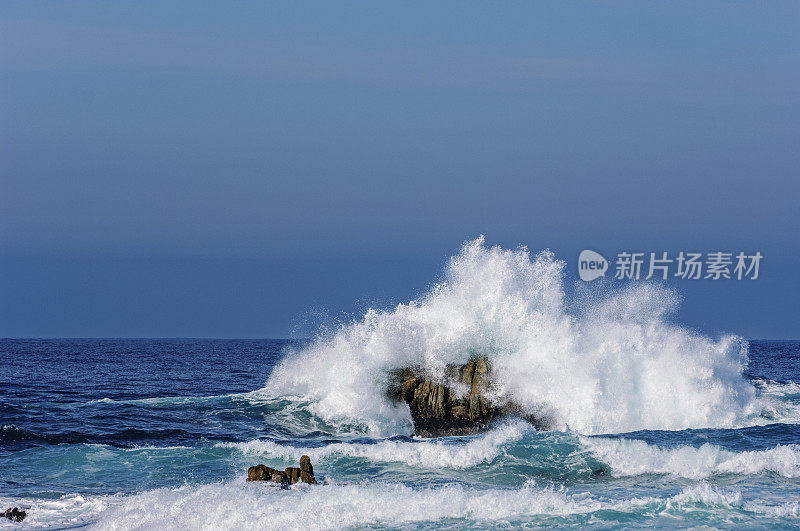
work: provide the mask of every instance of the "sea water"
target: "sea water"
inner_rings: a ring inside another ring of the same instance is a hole
[[[484,528],[525,526],[668,527],[791,527],[800,525],[800,341],[749,341],[733,335],[710,337],[673,324],[678,295],[650,283],[615,290],[608,286],[566,296],[561,262],[551,254],[486,247],[480,239],[469,243],[448,263],[442,280],[422,297],[388,310],[375,310],[307,341],[154,339],[0,340],[0,511],[15,505],[29,511],[22,525],[0,519],[0,527],[137,529],[254,528]],[[492,400],[511,400],[548,422],[549,431],[538,431],[520,419],[500,419],[488,432],[470,437],[415,438],[408,407],[390,401],[385,391],[393,369],[414,365],[441,376],[447,364],[462,363],[476,355],[488,356],[493,368]],[[287,491],[269,483],[245,483],[247,467],[260,462],[276,468],[296,466],[301,455],[310,455],[320,486],[294,485]]]

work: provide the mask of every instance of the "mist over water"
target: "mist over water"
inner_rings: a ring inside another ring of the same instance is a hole
[[[295,395],[310,400],[309,410],[332,424],[361,425],[372,436],[411,434],[411,416],[406,406],[393,403],[386,397],[387,380],[394,369],[418,365],[440,377],[446,364],[466,362],[471,356],[486,355],[493,366],[493,400],[514,400],[528,413],[551,419],[551,428],[588,434],[615,433],[646,429],[679,430],[688,428],[737,426],[759,411],[754,386],[742,375],[747,365],[747,342],[731,335],[715,340],[669,322],[667,316],[677,308],[678,297],[671,291],[646,282],[616,290],[600,288],[568,306],[564,286],[564,263],[547,250],[536,254],[523,247],[513,250],[486,246],[482,237],[465,243],[458,254],[449,260],[442,281],[434,285],[424,296],[388,311],[370,310],[359,320],[348,324],[285,357],[271,375],[263,391],[274,396]]]

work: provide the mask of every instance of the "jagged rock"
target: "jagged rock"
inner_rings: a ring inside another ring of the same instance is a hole
[[[280,484],[282,488],[288,488],[289,484],[289,481],[285,472],[268,467],[262,464],[251,466],[248,470],[248,474],[247,481],[270,481]]]
[[[288,479],[290,484],[294,484],[300,481],[301,469],[297,467],[288,467],[285,469],[285,473]]]
[[[313,469],[309,456],[303,455],[300,460],[300,480],[305,483],[312,484],[317,484],[316,480],[314,476]]]
[[[271,476],[271,472],[273,469],[262,464],[249,467],[247,481],[267,481]]]
[[[395,374],[394,382],[389,390],[389,395],[397,400],[406,402],[410,408],[416,435],[424,437],[432,437],[475,434],[486,430],[493,419],[506,414],[512,414],[524,417],[535,426],[540,427],[540,422],[531,416],[523,414],[521,408],[513,403],[493,404],[486,398],[490,383],[490,365],[486,357],[471,358],[465,365],[447,365],[443,379],[436,381],[419,368],[404,369]]]
[[[20,509],[16,507],[10,508],[0,514],[0,516],[4,517],[12,521],[19,522],[23,521],[27,514],[26,511]]]
[[[249,467],[247,481],[267,481],[279,483],[283,489],[299,481],[306,483],[313,484],[317,483],[314,477],[313,470],[309,457],[304,455],[300,460],[300,467],[287,467],[284,472],[261,464]]]

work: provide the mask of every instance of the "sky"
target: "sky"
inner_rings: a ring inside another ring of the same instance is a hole
[[[567,287],[577,284],[577,254],[583,249],[596,249],[610,259],[620,251],[760,251],[764,256],[758,280],[706,281],[670,280],[683,299],[675,320],[713,335],[732,331],[749,338],[800,338],[800,30],[800,5],[796,2],[400,2],[47,2],[6,0],[0,4],[0,337],[307,337],[323,324],[356,317],[368,307],[387,308],[423,294],[463,242],[484,233],[489,244],[552,250],[567,263]]]

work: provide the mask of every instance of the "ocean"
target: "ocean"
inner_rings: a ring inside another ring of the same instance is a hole
[[[800,341],[747,340],[733,335],[709,336],[671,322],[678,300],[667,288],[646,284],[567,296],[561,263],[547,253],[491,248],[472,242],[449,262],[443,279],[419,299],[329,329],[311,340],[131,339],[0,339],[0,511],[16,506],[28,511],[22,524],[0,519],[0,528],[196,529],[301,528],[481,529],[517,527],[677,528],[694,527],[786,528],[800,526]],[[548,430],[538,431],[518,418],[503,418],[481,435],[425,439],[414,437],[407,405],[394,403],[384,393],[390,372],[400,366],[423,366],[432,373],[476,355],[486,355],[492,363],[493,392],[551,420]],[[287,491],[274,484],[245,482],[247,467],[260,463],[277,468],[296,466],[301,455],[309,455],[320,485],[293,484]]]

